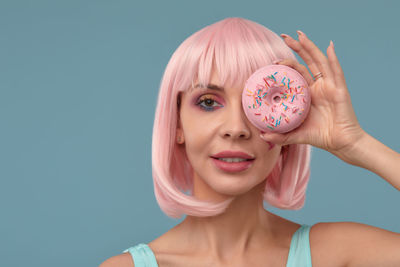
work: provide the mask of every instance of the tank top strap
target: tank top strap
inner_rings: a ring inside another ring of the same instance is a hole
[[[123,253],[128,252],[131,254],[134,264],[135,267],[158,267],[158,266],[155,255],[148,245],[144,243],[140,243],[123,251]]]
[[[309,233],[312,226],[304,224],[293,234],[292,238],[289,253],[286,267],[312,267],[311,257],[311,253],[309,239]]]

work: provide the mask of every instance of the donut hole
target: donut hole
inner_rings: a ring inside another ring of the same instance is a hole
[[[273,101],[276,103],[279,103],[281,101],[281,97],[278,95],[273,97]]]

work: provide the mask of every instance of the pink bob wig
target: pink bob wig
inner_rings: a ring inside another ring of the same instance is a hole
[[[249,76],[259,68],[272,63],[276,59],[290,58],[297,61],[291,50],[278,35],[262,25],[246,19],[234,17],[219,21],[196,32],[185,40],[173,54],[165,70],[160,86],[155,115],[152,140],[152,170],[154,190],[157,201],[164,213],[173,218],[179,218],[184,214],[201,217],[217,215],[224,212],[234,198],[217,203],[202,201],[191,195],[193,188],[193,170],[185,152],[185,147],[176,143],[176,132],[178,120],[179,102],[179,94],[193,86],[196,80],[203,84],[208,84],[215,65],[223,86],[230,86],[234,84],[243,85]],[[271,173],[267,174],[263,199],[269,204],[278,208],[297,210],[303,207],[310,174],[310,168],[311,146],[307,144],[293,144],[282,147],[281,153]]]

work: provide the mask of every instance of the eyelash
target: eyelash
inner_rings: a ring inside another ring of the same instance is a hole
[[[206,101],[207,100],[212,100],[214,104],[219,102],[215,99],[211,97],[205,96],[203,96],[199,98],[199,99],[196,103],[196,105],[200,107],[202,109],[206,111],[211,111],[215,110],[215,107],[203,106],[200,104]],[[223,106],[221,105],[220,105],[221,107]]]

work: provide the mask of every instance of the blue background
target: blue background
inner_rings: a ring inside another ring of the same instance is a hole
[[[0,5],[0,248],[1,266],[97,266],[103,261],[140,242],[149,242],[161,235],[181,221],[168,218],[159,208],[154,195],[151,171],[151,136],[157,94],[163,72],[172,54],[184,39],[205,26],[228,17],[242,17],[262,24],[278,34],[285,33],[297,39],[296,30],[303,30],[325,54],[330,40],[334,42],[337,55],[343,68],[355,111],[361,126],[371,135],[396,151],[400,151],[399,132],[399,45],[400,5],[394,1],[371,3],[364,1],[164,1],[140,3],[136,1],[2,1]],[[326,151],[313,148],[311,176],[304,208],[298,211],[287,211],[273,208],[269,210],[292,221],[309,224],[325,221],[356,221],[400,233],[399,192],[380,177],[364,169],[347,164]]]

